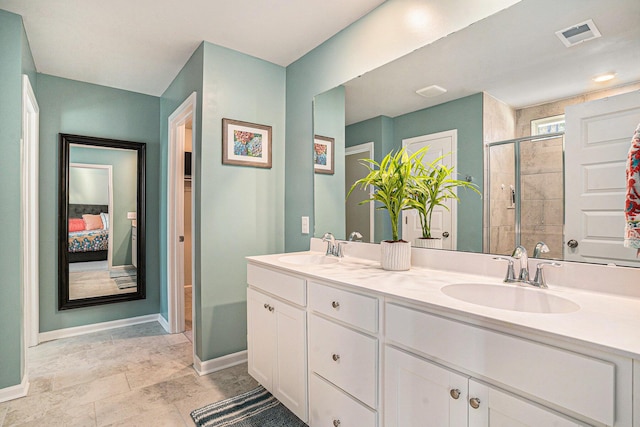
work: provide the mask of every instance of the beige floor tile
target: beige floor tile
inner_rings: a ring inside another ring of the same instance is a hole
[[[0,426],[2,426],[4,425],[4,421],[8,408],[8,404],[6,405],[0,404]]]
[[[34,419],[25,423],[11,424],[4,424],[7,426],[11,425],[23,427],[39,427],[43,426],[52,427],[65,427],[69,426],[78,427],[96,427],[94,404],[92,403],[64,408],[58,407],[53,408],[45,413],[43,417]]]
[[[162,412],[145,413],[131,417],[110,425],[114,427],[118,426],[135,427],[147,427],[151,426],[158,427],[170,427],[193,426],[193,422],[192,421],[188,424],[184,422],[178,410],[173,406]]]

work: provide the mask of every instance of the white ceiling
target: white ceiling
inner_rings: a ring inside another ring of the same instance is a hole
[[[385,0],[182,0],[0,0],[0,8],[22,16],[38,72],[157,96],[161,95],[189,58],[198,45],[204,40],[284,66],[288,65],[379,5]]]
[[[605,88],[640,81],[640,0],[524,0],[502,11],[345,84],[347,104],[346,115],[347,124],[382,115],[392,117],[484,91],[516,108],[539,104]],[[569,48],[564,46],[554,32],[592,18],[603,37]],[[445,95],[428,99],[415,94],[416,90],[436,84],[449,90]],[[590,80],[593,76],[610,71],[618,72],[616,78],[610,82],[597,84]]]

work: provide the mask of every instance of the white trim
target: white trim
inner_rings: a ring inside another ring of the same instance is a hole
[[[170,330],[169,325],[166,319],[160,314],[158,314],[158,318],[157,320],[158,322],[163,328],[167,333],[170,333],[169,328]]]
[[[104,322],[61,329],[39,333],[40,342],[44,342],[64,338],[82,335],[101,331],[105,330],[118,328],[145,323],[158,322],[162,324],[160,320],[162,316],[159,314],[152,314],[148,315],[140,316],[135,317]]]
[[[345,148],[345,156],[350,155],[361,153],[368,153],[368,159],[374,159],[374,142],[368,142]],[[370,219],[370,227],[369,234],[371,243],[375,243],[375,205],[374,201],[369,203]],[[370,196],[373,196],[375,190],[374,186],[370,186]]]
[[[167,192],[167,285],[168,326],[170,333],[178,333],[184,331],[184,280],[183,276],[184,252],[184,246],[179,241],[179,236],[184,236],[184,164],[183,159],[185,126],[188,120],[192,120],[192,192],[196,193],[197,180],[195,167],[196,147],[195,139],[196,133],[196,103],[197,95],[194,91],[168,118],[169,145],[168,149]],[[195,209],[192,208],[192,252],[194,255],[195,239]],[[191,283],[195,285],[195,256],[192,256],[192,278]],[[193,351],[195,358],[195,337],[197,332],[193,321],[194,346]],[[195,306],[195,298],[191,303]]]
[[[39,107],[27,74],[22,77],[22,93],[23,107],[22,111],[21,170],[21,207],[22,263],[23,323],[24,345],[23,354],[26,355],[26,348],[36,346],[38,342],[39,324]],[[25,355],[25,372],[27,372],[28,363]]]
[[[242,351],[202,362],[195,354],[194,357],[194,368],[198,375],[202,376],[247,362],[248,358],[247,350]]]
[[[24,397],[28,394],[29,387],[30,385],[27,374],[25,374],[22,379],[21,383],[17,385],[4,388],[0,390],[0,402],[3,402],[19,398]]]

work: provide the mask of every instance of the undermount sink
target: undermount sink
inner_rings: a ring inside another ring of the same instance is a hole
[[[339,258],[324,255],[316,254],[301,254],[297,255],[289,255],[280,257],[279,261],[292,264],[301,265],[312,265],[331,264],[339,262]]]
[[[579,310],[580,306],[565,298],[550,294],[540,289],[526,288],[516,285],[497,285],[473,283],[445,285],[441,290],[444,294],[453,298],[474,304],[506,310],[522,312],[559,314],[573,312]]]

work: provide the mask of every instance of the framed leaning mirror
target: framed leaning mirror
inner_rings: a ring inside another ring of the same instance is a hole
[[[58,255],[58,306],[60,310],[141,299],[145,299],[145,143],[141,143],[67,134],[60,134],[59,144]]]

